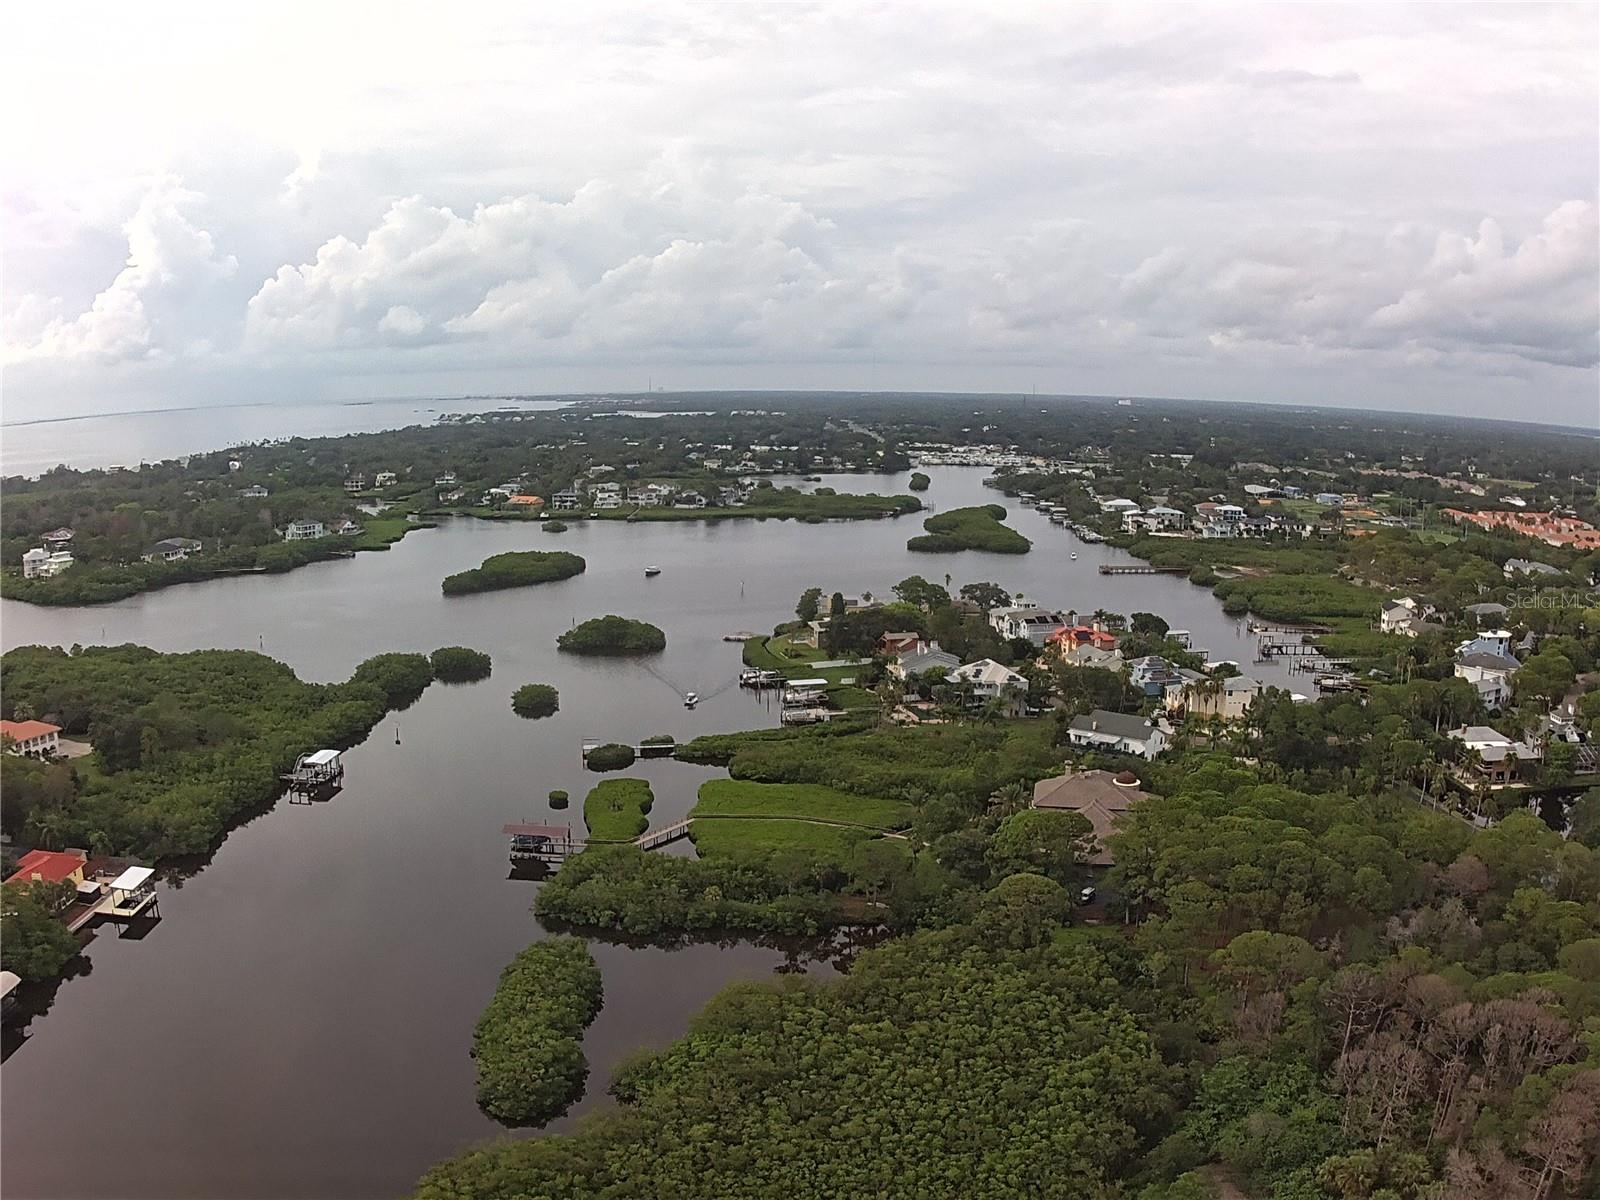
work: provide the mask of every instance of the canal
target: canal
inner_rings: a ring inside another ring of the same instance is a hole
[[[1133,561],[1116,549],[1084,545],[1031,510],[1010,504],[1011,522],[1036,543],[1028,556],[910,554],[905,548],[921,519],[814,525],[785,522],[575,524],[562,536],[525,524],[457,520],[412,534],[390,550],[286,573],[181,586],[111,605],[70,610],[0,603],[3,645],[140,643],[161,650],[259,648],[313,681],[341,680],[372,653],[465,644],[493,655],[493,678],[467,686],[436,685],[347,754],[346,788],[325,804],[278,805],[232,832],[209,861],[162,883],[160,923],[136,941],[104,927],[86,949],[87,971],[30,1000],[42,1012],[10,1035],[0,1080],[5,1096],[0,1190],[8,1197],[383,1197],[403,1194],[430,1164],[479,1140],[509,1135],[476,1110],[468,1048],[471,1029],[507,960],[542,931],[529,911],[539,884],[510,877],[500,825],[514,819],[576,821],[588,786],[578,750],[585,736],[635,740],[775,725],[775,710],[735,685],[740,649],[723,636],[788,620],[805,587],[884,595],[904,576],[992,581],[1050,607],[1158,612],[1215,657],[1238,659],[1251,674],[1251,637],[1206,591],[1172,576],[1100,576],[1099,563]],[[604,1104],[611,1068],[634,1048],[667,1043],[724,983],[784,971],[833,969],[820,950],[740,941],[670,949],[596,941],[606,1005],[584,1040],[592,1077],[574,1116]],[[501,550],[568,549],[588,559],[583,576],[534,588],[445,599],[439,580]],[[609,612],[649,620],[666,630],[667,651],[647,662],[589,661],[556,654],[554,638],[577,621]],[[655,760],[633,768],[655,788],[654,826],[683,817],[711,769]],[[934,468],[925,501],[940,509],[1002,500],[974,469]],[[511,714],[510,691],[533,680],[560,688],[560,714],[530,723]],[[907,475],[828,477],[839,490],[904,492]],[[545,796],[554,787],[572,792],[568,814],[550,814]],[[692,688],[704,699],[688,711],[679,698]],[[1268,682],[1297,682],[1274,669]]]

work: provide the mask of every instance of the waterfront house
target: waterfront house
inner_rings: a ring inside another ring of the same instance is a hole
[[[396,473],[391,471],[381,471],[375,475],[373,483],[375,488],[383,488],[393,486],[397,483],[398,478]]]
[[[1128,665],[1130,682],[1149,697],[1161,696],[1169,686],[1184,683],[1183,677],[1174,665],[1161,656],[1151,655],[1134,659]]]
[[[992,701],[999,701],[1008,716],[1020,716],[1025,711],[1028,683],[1021,674],[991,659],[983,659],[958,667],[945,677],[948,683],[970,686],[969,707],[982,707]]]
[[[341,520],[334,525],[332,529],[333,534],[341,536],[352,536],[359,535],[362,531],[362,526],[352,519],[345,518]]]
[[[1507,579],[1513,579],[1519,576],[1554,576],[1562,574],[1561,570],[1554,566],[1540,561],[1517,558],[1510,558],[1504,564],[1503,573]]]
[[[1120,672],[1126,664],[1122,654],[1114,648],[1107,650],[1091,644],[1084,644],[1065,648],[1060,651],[1061,662],[1069,666],[1083,668],[1092,668]]]
[[[1321,492],[1316,495],[1315,502],[1322,507],[1335,508],[1342,508],[1345,504],[1345,498],[1342,494],[1327,492]]]
[[[572,511],[578,509],[580,502],[580,497],[577,491],[571,488],[567,488],[554,493],[551,498],[551,509],[558,511]]]
[[[1472,638],[1459,644],[1456,648],[1457,658],[1476,653],[1486,653],[1507,656],[1511,655],[1512,635],[1510,630],[1501,628],[1481,631]]]
[[[1509,610],[1505,605],[1492,602],[1484,602],[1466,606],[1464,610],[1465,614],[1473,618],[1481,625],[1487,622],[1498,622],[1507,615]]]
[[[40,540],[46,549],[53,552],[64,549],[74,538],[74,530],[69,527],[59,527],[42,534]]]
[[[1138,504],[1130,499],[1116,497],[1099,501],[1101,512],[1119,515],[1138,510]]]
[[[1386,601],[1381,608],[1379,620],[1379,632],[1384,633],[1401,633],[1417,615],[1417,602],[1410,596],[1393,601]]]
[[[180,561],[201,550],[202,544],[199,540],[176,537],[172,537],[156,542],[143,553],[142,560],[147,563]]]
[[[1003,637],[1010,639],[1027,639],[1037,648],[1043,648],[1051,634],[1063,627],[1065,623],[1059,613],[1032,606],[1008,606],[990,610],[988,617],[990,626]]]
[[[305,540],[314,540],[326,536],[326,530],[322,521],[308,519],[299,519],[289,523],[284,532],[284,541]]]
[[[1126,771],[1115,774],[1103,770],[1069,771],[1062,775],[1038,781],[1034,786],[1032,806],[1036,810],[1077,812],[1088,820],[1093,830],[1095,847],[1087,863],[1093,867],[1109,867],[1115,863],[1108,845],[1109,836],[1114,832],[1118,821],[1133,805],[1146,798],[1137,777]]]
[[[1169,712],[1183,712],[1189,716],[1204,719],[1216,717],[1226,721],[1243,720],[1252,702],[1265,690],[1262,682],[1243,676],[1234,676],[1221,680],[1207,679],[1189,680],[1167,691],[1164,703]]]
[[[239,489],[238,494],[241,498],[252,499],[266,498],[269,494],[269,490],[263,486],[258,484]]]
[[[599,510],[612,510],[619,509],[622,505],[622,495],[618,492],[598,492],[594,498],[594,507]]]
[[[1082,748],[1104,750],[1153,759],[1166,748],[1166,732],[1153,722],[1141,716],[1097,709],[1088,714],[1076,717],[1070,723],[1068,732],[1070,744]]]
[[[1187,517],[1179,510],[1161,505],[1156,505],[1145,511],[1131,510],[1122,514],[1122,528],[1124,532],[1132,533],[1145,532],[1167,532],[1181,530]]]
[[[436,487],[453,487],[457,482],[457,474],[453,471],[445,471],[435,478],[434,483]]]
[[[87,853],[79,849],[71,849],[61,852],[55,852],[35,849],[22,856],[18,861],[16,870],[5,880],[6,884],[28,884],[40,882],[52,883],[69,882],[76,885],[84,882],[88,858]]]
[[[1454,676],[1472,684],[1487,709],[1497,710],[1510,700],[1512,695],[1512,678],[1521,665],[1516,660],[1506,655],[1483,652],[1475,652],[1462,656],[1454,666]]]
[[[1118,640],[1115,635],[1099,626],[1078,624],[1063,626],[1051,632],[1046,639],[1046,648],[1064,656],[1068,651],[1081,646],[1090,646],[1103,651],[1115,650]]]
[[[922,635],[913,631],[887,632],[880,635],[875,645],[875,653],[892,657],[897,657],[904,653],[917,650],[923,643]]]
[[[366,489],[366,478],[364,474],[356,473],[346,478],[343,483],[344,490],[348,493],[354,494]]]
[[[75,560],[70,551],[64,550],[51,551],[41,547],[27,550],[21,558],[24,578],[48,578],[56,576],[74,565]]]
[[[1448,736],[1461,744],[1469,754],[1464,774],[1469,781],[1474,778],[1486,779],[1492,786],[1502,786],[1519,781],[1523,764],[1537,764],[1543,757],[1541,748],[1523,741],[1512,739],[1488,726],[1465,726],[1448,731]]]
[[[524,510],[539,509],[544,508],[544,499],[538,495],[528,494],[516,494],[509,497],[507,501],[508,506]]]
[[[924,642],[913,649],[901,652],[887,668],[889,674],[903,681],[915,679],[932,670],[940,670],[946,675],[960,666],[960,658],[941,649],[937,642]]]
[[[58,753],[59,726],[38,720],[0,720],[0,741],[4,742],[6,752],[37,758],[50,758]]]

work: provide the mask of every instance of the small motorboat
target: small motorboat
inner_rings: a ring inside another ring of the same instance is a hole
[[[1073,561],[1077,560],[1078,556],[1076,552],[1072,552],[1070,555],[1070,559]]]
[[[644,574],[647,578],[661,574],[661,567],[652,565],[644,568]]]
[[[695,691],[689,691],[684,694],[684,704],[686,708],[693,708],[698,702],[699,697]]]

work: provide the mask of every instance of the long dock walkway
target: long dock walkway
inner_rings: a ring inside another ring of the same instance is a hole
[[[650,850],[688,836],[693,822],[694,818],[686,818],[656,830],[650,830],[635,839],[634,845],[641,850]]]

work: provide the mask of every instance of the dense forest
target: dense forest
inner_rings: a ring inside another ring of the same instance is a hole
[[[421,655],[380,655],[361,664],[347,683],[327,685],[304,683],[287,666],[255,652],[215,650],[175,655],[128,645],[64,649],[35,646],[16,648],[0,659],[3,711],[8,719],[39,718],[60,725],[64,736],[90,742],[93,756],[47,763],[11,755],[0,757],[5,792],[4,819],[7,832],[49,849],[75,844],[97,852],[157,857],[206,851],[244,812],[270,801],[279,791],[278,777],[300,754],[322,747],[345,748],[362,740],[388,710],[411,703],[434,677],[429,659]]]
[[[1086,929],[1072,915],[1085,850],[1082,826],[1031,827],[1036,818],[1076,816],[1014,808],[1004,780],[1044,774],[982,730],[968,730],[922,771],[906,754],[883,766],[892,733],[710,738],[694,755],[726,760],[742,778],[832,778],[862,793],[913,797],[923,849],[876,883],[887,916],[916,931],[862,957],[843,982],[751,984],[729,989],[702,1014],[683,1042],[628,1064],[611,1085],[624,1110],[574,1135],[473,1151],[429,1174],[420,1197],[595,1195],[763,1196],[784,1193],[859,1195],[964,1195],[1103,1195],[1155,1200],[1218,1196],[1223,1181],[1275,1200],[1580,1197],[1600,1126],[1600,853],[1521,812],[1481,829],[1396,790],[1345,792],[1314,771],[1243,766],[1224,754],[1194,754],[1145,770],[1152,794],[1111,840],[1118,862],[1104,883],[1126,923]],[[742,927],[797,931],[827,927],[826,886],[793,854],[699,863],[622,850],[578,856],[540,894],[541,913],[640,933]],[[867,878],[830,883],[867,895]]]

